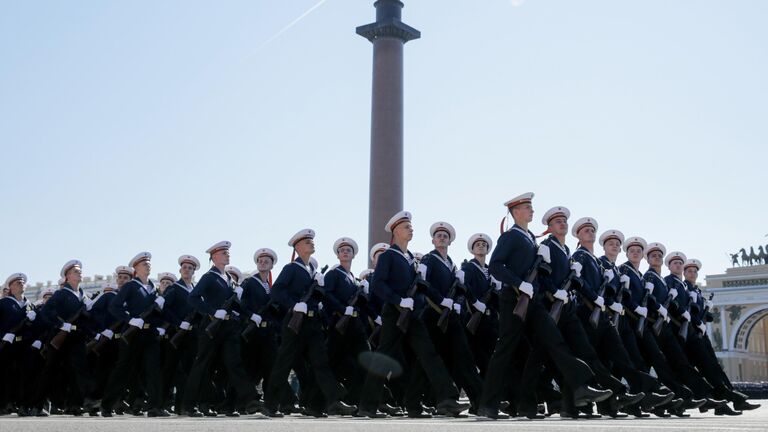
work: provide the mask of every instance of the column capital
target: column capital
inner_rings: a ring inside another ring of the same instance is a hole
[[[377,39],[386,37],[399,39],[404,43],[422,37],[419,31],[407,25],[398,19],[393,18],[379,21],[358,27],[357,26],[356,33],[372,42]]]

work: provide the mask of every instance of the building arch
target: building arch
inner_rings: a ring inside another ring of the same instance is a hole
[[[763,318],[768,316],[768,305],[761,305],[750,310],[744,313],[741,318],[733,327],[729,346],[731,350],[746,352],[748,349],[748,342],[750,334],[755,325]]]

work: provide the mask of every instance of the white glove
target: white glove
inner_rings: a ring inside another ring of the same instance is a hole
[[[605,306],[604,298],[602,296],[598,296],[593,303],[602,309],[604,310]]]
[[[140,318],[131,318],[129,321],[129,325],[136,327],[140,329],[143,328],[144,322],[144,320]]]
[[[678,295],[678,293],[677,289],[673,288],[669,290],[669,294],[672,295],[673,300],[674,298],[675,300]]]
[[[458,279],[460,284],[464,284],[465,282],[465,273],[463,270],[457,269],[455,272],[455,277]]]
[[[445,308],[449,308],[449,309],[453,306],[454,302],[452,299],[448,298],[444,298],[441,302],[440,305]]]
[[[322,311],[324,307],[323,303],[322,302],[318,302],[317,308],[318,306],[318,311]]]
[[[15,334],[10,333],[6,333],[3,337],[2,340],[9,343],[13,343],[15,339]]]
[[[354,312],[354,307],[351,306],[347,306],[345,309],[344,315],[348,316],[352,316]]]
[[[113,331],[109,329],[104,329],[100,334],[109,339],[111,339],[114,337],[114,333]]]
[[[156,329],[160,337],[161,335],[161,337],[165,336],[166,332],[166,330],[165,329],[161,327],[157,327]]]
[[[647,307],[639,306],[634,309],[634,311],[635,313],[643,317],[647,317],[647,313],[648,311]]]
[[[377,317],[374,321],[374,323],[380,326],[382,325],[382,321],[381,316],[377,316]]]
[[[713,302],[711,300],[707,300],[705,303],[705,307],[708,307],[710,311],[711,310],[713,309]]]
[[[294,311],[305,314],[308,312],[308,308],[306,303],[304,302],[298,302],[293,306],[293,311]]]
[[[324,285],[324,275],[321,273],[316,273],[314,277],[314,280],[317,282],[318,286],[323,287]]]
[[[482,302],[478,300],[472,306],[480,312],[484,314],[487,309],[487,306]]]
[[[418,272],[421,276],[421,278],[426,280],[427,274],[427,266],[424,264],[419,264],[418,267]]]
[[[214,318],[222,320],[223,319],[225,319],[227,315],[227,311],[223,309],[217,309],[214,314]]]
[[[400,302],[400,306],[401,308],[405,308],[413,310],[414,304],[414,302],[412,298],[406,297],[408,298],[402,298]]]
[[[571,265],[571,270],[573,270],[576,274],[577,278],[581,276],[581,271],[583,267],[582,264],[576,261],[574,261]]]
[[[706,324],[702,323],[697,326],[699,330],[700,330],[702,334],[706,334],[707,328]]]
[[[236,286],[234,290],[234,291],[237,296],[238,300],[242,299],[243,289],[241,286]]]
[[[613,302],[609,307],[610,309],[616,313],[621,314],[623,311],[623,307],[620,303],[616,302]]]
[[[26,313],[26,316],[29,321],[34,321],[36,318],[36,312],[31,310]]]
[[[182,321],[179,326],[179,328],[184,330],[188,330],[191,328],[191,324],[190,323],[186,321]]]
[[[83,301],[86,307],[86,310],[90,311],[95,301],[90,298],[86,296],[84,296]]]
[[[40,350],[42,347],[42,342],[39,340],[35,340],[31,345],[32,348]]]
[[[685,321],[689,321],[691,320],[691,316],[689,312],[687,311],[685,311],[682,315],[682,316]]]
[[[666,308],[665,307],[660,305],[658,311],[659,314],[665,319],[667,318],[668,314],[668,312]]]
[[[624,286],[625,288],[628,287],[628,286],[630,282],[630,277],[627,275],[621,275],[620,277],[620,281]]]
[[[604,278],[605,278],[610,281],[615,277],[615,274],[613,270],[612,269],[608,269],[604,271]]]
[[[259,315],[255,313],[251,315],[250,320],[252,321],[258,326],[260,325],[262,321],[262,317]]]
[[[553,297],[560,300],[567,305],[568,301],[568,295],[567,291],[560,289],[553,294]]]
[[[160,296],[159,296],[155,299],[155,303],[160,307],[161,310],[164,306],[165,301],[164,297]]]
[[[526,294],[528,297],[532,298],[533,296],[533,287],[530,283],[523,281],[520,285],[518,290],[522,293]]]
[[[494,286],[494,290],[499,291],[502,289],[502,282],[499,281],[492,276],[491,277],[491,282]]]
[[[458,314],[462,313],[461,312],[461,304],[459,303],[454,303],[453,306],[453,310]]]
[[[695,291],[689,291],[690,299],[691,297],[691,302],[696,303],[698,299],[698,293]]]
[[[654,284],[650,282],[646,282],[645,285],[645,289],[651,292],[654,290]]]
[[[70,332],[72,329],[72,324],[70,323],[64,322],[60,328],[60,329],[66,332]]]
[[[361,283],[361,285],[363,288],[363,292],[367,295],[369,294],[370,288],[369,282],[367,280],[363,280]]]
[[[544,244],[540,244],[538,250],[538,255],[542,256],[543,260],[547,263],[551,263],[551,259],[550,250],[548,246]]]

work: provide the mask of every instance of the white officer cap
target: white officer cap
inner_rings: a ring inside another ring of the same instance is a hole
[[[449,236],[449,241],[451,242],[455,239],[456,235],[455,229],[450,223],[441,221],[435,223],[431,225],[430,230],[430,236],[433,237],[438,231],[442,231],[446,232]]]
[[[702,266],[702,264],[700,260],[696,259],[689,259],[685,261],[684,268],[685,269],[689,267],[695,267],[698,269],[696,270],[701,270]]]
[[[242,272],[236,267],[232,265],[229,265],[225,266],[225,272],[229,274],[236,279],[238,283],[242,281]]]
[[[56,289],[52,287],[47,287],[43,289],[40,294],[41,298],[46,296],[47,295],[52,295],[55,293]]]
[[[625,238],[622,232],[614,229],[610,229],[601,234],[599,238],[599,242],[601,246],[605,244],[608,240],[612,239],[616,239],[620,241],[620,246],[623,245]]]
[[[390,245],[386,243],[376,243],[371,249],[369,255],[371,261],[373,261],[377,253],[379,253],[385,251],[389,249]]]
[[[183,255],[178,258],[178,262],[179,266],[183,265],[184,263],[188,263],[194,266],[195,270],[197,270],[202,266],[197,258],[191,255]]]
[[[660,251],[662,255],[662,256],[666,255],[666,247],[662,244],[658,242],[651,242],[653,243],[649,243],[645,252],[646,259],[647,259],[650,253],[654,251]]]
[[[352,247],[353,251],[353,256],[357,255],[359,249],[357,243],[352,239],[347,237],[343,237],[338,239],[334,242],[333,249],[334,254],[338,255],[338,249],[341,247],[346,245]]]
[[[72,268],[76,266],[82,268],[82,264],[80,260],[73,259],[64,264],[65,265],[61,268],[60,275],[61,277],[65,277],[66,273]]]
[[[635,236],[627,239],[624,243],[624,252],[626,253],[631,246],[640,246],[643,251],[647,248],[647,242],[641,237]]]
[[[481,233],[477,233],[472,235],[469,239],[467,243],[467,248],[471,254],[473,249],[474,244],[478,241],[485,241],[488,245],[488,251],[492,248],[493,243],[491,239],[487,234]]]
[[[311,239],[315,239],[315,231],[311,229],[307,228],[299,231],[291,237],[288,243],[289,247],[294,247],[296,243],[307,238]]]
[[[229,250],[231,247],[231,242],[227,241],[221,241],[216,243],[210,247],[205,252],[211,255],[212,255],[219,251],[224,250]]]
[[[390,218],[385,227],[385,231],[390,233],[394,230],[396,226],[403,222],[412,220],[412,216],[410,212],[406,211],[400,211]]]
[[[134,273],[134,269],[132,267],[128,266],[122,266],[122,265],[116,267],[115,272],[116,275],[123,274],[125,274],[131,277],[133,277]]]
[[[687,259],[686,255],[682,252],[678,251],[673,251],[668,254],[667,255],[665,259],[665,266],[669,266],[672,260],[678,259],[685,263]]]
[[[28,281],[27,276],[23,273],[18,272],[20,273],[14,273],[12,274],[6,279],[4,287],[6,288],[10,288],[10,284],[17,280],[22,280],[24,284]]]
[[[136,265],[142,262],[147,261],[151,261],[152,257],[151,253],[147,252],[140,252],[129,261],[128,267],[136,268],[135,267]]]
[[[534,197],[534,193],[528,192],[517,196],[511,199],[504,203],[504,206],[511,210],[515,206],[526,203],[530,203]]]
[[[589,217],[582,217],[575,222],[572,228],[572,236],[577,237],[578,232],[583,228],[589,226],[593,227],[596,231],[598,229],[598,225],[597,221],[593,218]]]
[[[158,274],[158,281],[161,281],[166,279],[172,281],[170,282],[175,282],[178,280],[174,273],[167,272],[162,272]]]
[[[557,206],[548,210],[543,216],[541,221],[543,225],[547,226],[551,220],[557,217],[565,217],[566,220],[570,218],[570,212],[568,208],[561,206]]]
[[[277,262],[277,255],[275,251],[269,248],[261,248],[257,250],[256,250],[253,257],[254,263],[258,263],[257,262],[260,257],[267,256],[271,258],[274,266]]]

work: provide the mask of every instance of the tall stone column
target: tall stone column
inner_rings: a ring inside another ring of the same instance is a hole
[[[402,2],[398,0],[379,0],[374,3],[376,10],[376,22],[358,27],[355,32],[373,43],[373,63],[370,160],[368,249],[376,243],[389,241],[389,237],[383,228],[390,217],[403,208],[403,47],[406,42],[420,37],[420,32],[401,21]]]

